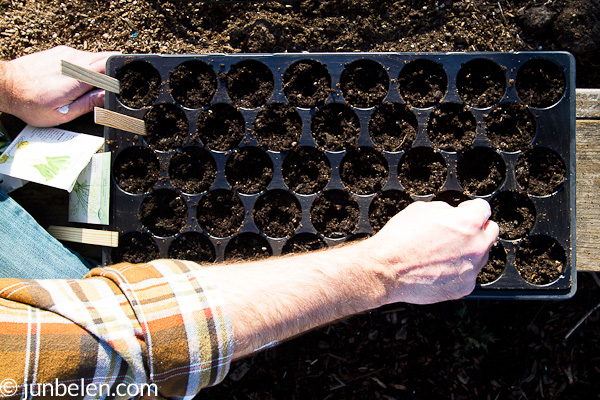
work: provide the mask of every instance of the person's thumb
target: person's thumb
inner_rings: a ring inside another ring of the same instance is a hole
[[[93,111],[94,107],[103,107],[104,105],[105,91],[101,89],[97,89],[86,93],[75,100],[71,103],[57,109],[57,113],[62,114],[62,116],[65,121],[69,121],[87,113]]]

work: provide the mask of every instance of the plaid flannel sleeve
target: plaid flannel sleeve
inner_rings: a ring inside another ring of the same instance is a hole
[[[218,290],[203,274],[203,268],[192,262],[173,260],[159,260],[144,264],[121,264],[111,267],[93,269],[83,280],[26,280],[0,279],[0,397],[26,398],[30,395],[49,394],[53,397],[61,390],[73,389],[68,393],[71,398],[98,397],[129,398],[143,396],[172,398],[191,398],[202,388],[219,383],[227,374],[233,353],[233,331],[230,319],[224,314]]]

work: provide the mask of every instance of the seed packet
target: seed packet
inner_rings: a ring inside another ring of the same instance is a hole
[[[6,193],[8,193],[23,186],[27,182],[20,179],[0,174],[0,189]],[[0,121],[0,153],[4,152],[11,142],[6,130]]]

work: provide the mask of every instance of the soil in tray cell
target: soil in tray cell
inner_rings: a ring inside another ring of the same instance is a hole
[[[282,190],[271,190],[259,197],[255,204],[253,214],[253,219],[259,230],[269,237],[277,238],[290,237],[298,227],[301,221],[302,216],[301,207],[298,201],[293,195],[286,191]]]
[[[197,220],[202,229],[215,237],[226,237],[234,234],[241,228],[244,218],[245,212],[244,205],[236,194],[230,190],[219,189],[207,193],[199,202],[197,210]]]
[[[243,260],[245,261],[269,257],[272,255],[272,250],[267,240],[263,237],[255,233],[243,233],[232,238],[227,245],[225,249],[224,256],[225,260],[230,261]]]
[[[158,98],[159,91],[161,84],[161,78],[159,73],[150,63],[143,61],[134,61],[124,65],[116,71],[116,79],[118,79],[120,84],[120,91],[118,98],[120,102],[129,107],[138,109],[152,106]]]
[[[427,128],[429,136],[435,147],[439,149],[452,152],[464,150],[470,146],[475,136],[476,124],[476,119],[474,115],[460,104],[452,103],[446,103],[433,110],[429,117]]]
[[[384,100],[387,94],[389,86],[389,77],[382,65],[372,60],[362,59],[350,63],[342,72],[340,79],[340,87],[346,101],[350,104],[356,107],[366,108],[376,106]]]
[[[168,251],[168,257],[175,259],[195,261],[200,263],[209,262],[214,262],[216,258],[215,250],[213,245],[207,237],[197,232],[187,232],[176,238],[171,244]]]
[[[527,281],[536,285],[543,285],[553,283],[562,276],[566,263],[566,256],[563,247],[554,239],[548,236],[542,235],[536,235],[524,239],[520,244],[517,250],[515,260],[516,267],[520,275]]]
[[[565,163],[557,153],[548,148],[536,147],[526,152],[518,158],[516,169],[516,177],[521,188],[531,195],[538,196],[547,196],[557,191],[565,181],[566,171]]]
[[[113,263],[125,262],[134,263],[142,263],[151,261],[159,258],[159,250],[156,244],[150,235],[139,232],[130,232],[124,234],[119,237],[119,246],[111,251],[111,258]]]
[[[249,194],[258,193],[266,189],[273,177],[273,162],[267,153],[255,147],[242,147],[235,151],[228,159],[225,168],[225,174],[228,181],[232,188],[242,193]]]
[[[172,185],[185,193],[195,194],[204,192],[208,190],[214,181],[216,176],[216,164],[214,159],[209,152],[199,147],[191,146],[183,149],[175,154],[171,159],[169,166],[169,175]]]
[[[506,77],[502,67],[490,60],[482,59],[476,59],[466,63],[460,70],[457,76],[457,88],[460,95],[467,105],[476,108],[485,108],[490,107],[500,102],[506,90]]]
[[[187,221],[187,206],[185,202],[177,192],[167,189],[160,189],[146,196],[141,204],[139,212],[140,220],[145,227],[156,236],[165,237],[172,236],[182,231],[183,228]]]
[[[181,147],[188,134],[189,126],[186,115],[182,109],[174,105],[165,103],[159,104],[151,108],[149,112],[144,117],[147,134],[144,138],[149,145],[155,149],[161,151],[168,151]]]
[[[300,194],[311,194],[323,190],[329,181],[331,173],[331,167],[327,158],[323,152],[313,147],[295,147],[285,158],[282,165],[282,173],[284,181],[290,190]]]
[[[481,196],[489,195],[499,188],[504,181],[506,174],[506,164],[500,155],[494,150],[484,147],[477,147],[468,150],[463,153],[459,159],[457,165],[457,177],[466,194]]]
[[[447,166],[442,155],[427,147],[417,147],[411,149],[404,154],[398,166],[398,174],[401,184],[409,193],[417,195],[424,195],[435,194],[443,185],[445,181],[447,172]]]
[[[398,78],[398,87],[400,94],[405,102],[415,107],[422,108],[426,108],[431,107],[439,103],[443,98],[447,90],[448,82],[446,74],[441,66],[433,61],[424,59],[421,59],[410,62],[402,68]]]
[[[394,216],[408,206],[413,200],[406,192],[395,190],[390,190],[379,193],[375,196],[369,207],[369,221],[375,233],[382,229],[385,224]]]
[[[309,233],[300,233],[290,238],[283,247],[282,254],[300,253],[314,251],[328,247],[326,243],[322,238],[315,234]]]
[[[113,174],[116,184],[123,190],[129,193],[138,194],[149,192],[158,180],[160,172],[160,167],[159,162],[155,154],[150,148],[144,147],[129,147],[120,152],[116,158],[113,167]]]
[[[326,66],[317,61],[308,59],[296,62],[289,67],[285,72],[283,76],[283,90],[290,104],[296,107],[309,108],[320,106],[324,104],[331,91],[331,78]]]
[[[397,103],[384,103],[374,111],[369,121],[369,129],[372,141],[378,149],[393,152],[408,150],[417,136],[418,124],[417,118],[409,108],[404,105]]]
[[[341,190],[330,190],[319,194],[313,203],[310,212],[312,224],[319,233],[331,238],[342,238],[350,234],[356,229],[359,219],[359,208],[358,204],[349,193]]]
[[[169,82],[172,96],[175,101],[187,108],[196,109],[209,105],[217,89],[217,77],[212,67],[204,62],[196,60],[192,60],[181,64],[174,69],[171,73]]]
[[[518,70],[516,81],[516,87],[519,98],[526,104],[538,108],[542,108],[549,107],[558,102],[562,97],[566,89],[566,83],[565,76],[560,67],[551,61],[542,59],[535,59],[527,62]]]
[[[524,106],[517,103],[504,103],[493,109],[486,119],[486,125],[487,135],[495,148],[503,151],[512,152],[523,151],[527,149],[533,140],[536,132],[536,126],[534,117],[530,111]]]
[[[489,256],[487,264],[481,270],[477,278],[477,283],[482,285],[491,283],[499,279],[502,275],[506,267],[507,257],[506,252],[502,244],[497,240],[491,248],[489,252]]]
[[[446,203],[454,207],[458,206],[461,203],[465,201],[470,200],[469,196],[462,192],[453,190],[447,190],[439,193],[431,200],[434,201],[441,201]]]
[[[528,196],[522,193],[510,191],[505,191],[497,194],[490,200],[490,204],[492,212],[491,219],[499,224],[500,232],[499,236],[504,239],[511,240],[522,238],[529,234],[535,222],[536,216],[535,206],[528,197]]]
[[[362,148],[349,150],[341,161],[340,170],[341,179],[345,186],[353,192],[362,195],[373,193],[382,189],[386,182],[388,177],[388,164],[384,156],[374,149],[369,147],[360,147]]]
[[[245,121],[243,115],[234,107],[224,103],[220,103],[212,106],[206,110],[202,111],[198,119],[197,134],[203,144],[214,150],[221,151],[226,151],[237,147],[244,136],[245,128]]]
[[[301,135],[302,129],[302,121],[300,116],[296,110],[288,104],[280,103],[275,103],[267,106],[257,113],[254,123],[254,133],[259,145],[273,151],[286,151],[297,145]]]
[[[357,145],[360,129],[360,122],[356,113],[347,105],[340,103],[329,103],[315,113],[311,123],[311,129],[314,140],[321,149],[332,151],[340,151]]]
[[[226,79],[227,92],[233,103],[237,106],[247,108],[256,108],[266,104],[273,93],[274,85],[274,81],[273,74],[269,68],[261,62],[254,60],[246,60],[233,65],[227,74]]]

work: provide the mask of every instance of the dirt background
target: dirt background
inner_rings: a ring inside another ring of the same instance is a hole
[[[594,312],[566,339],[572,328],[600,302],[600,288],[593,275],[579,273],[579,291],[573,299],[561,302],[517,301],[460,301],[430,306],[394,305],[333,324],[232,365],[232,373],[220,386],[202,392],[200,399],[511,399],[597,399],[600,392],[600,343],[598,339],[599,312]],[[119,50],[125,53],[273,52],[324,51],[485,51],[568,50],[577,57],[577,87],[599,87],[600,41],[600,0],[556,1],[453,1],[367,0],[258,2],[110,1],[34,1],[0,0],[0,58],[9,59],[61,44],[88,50]]]

